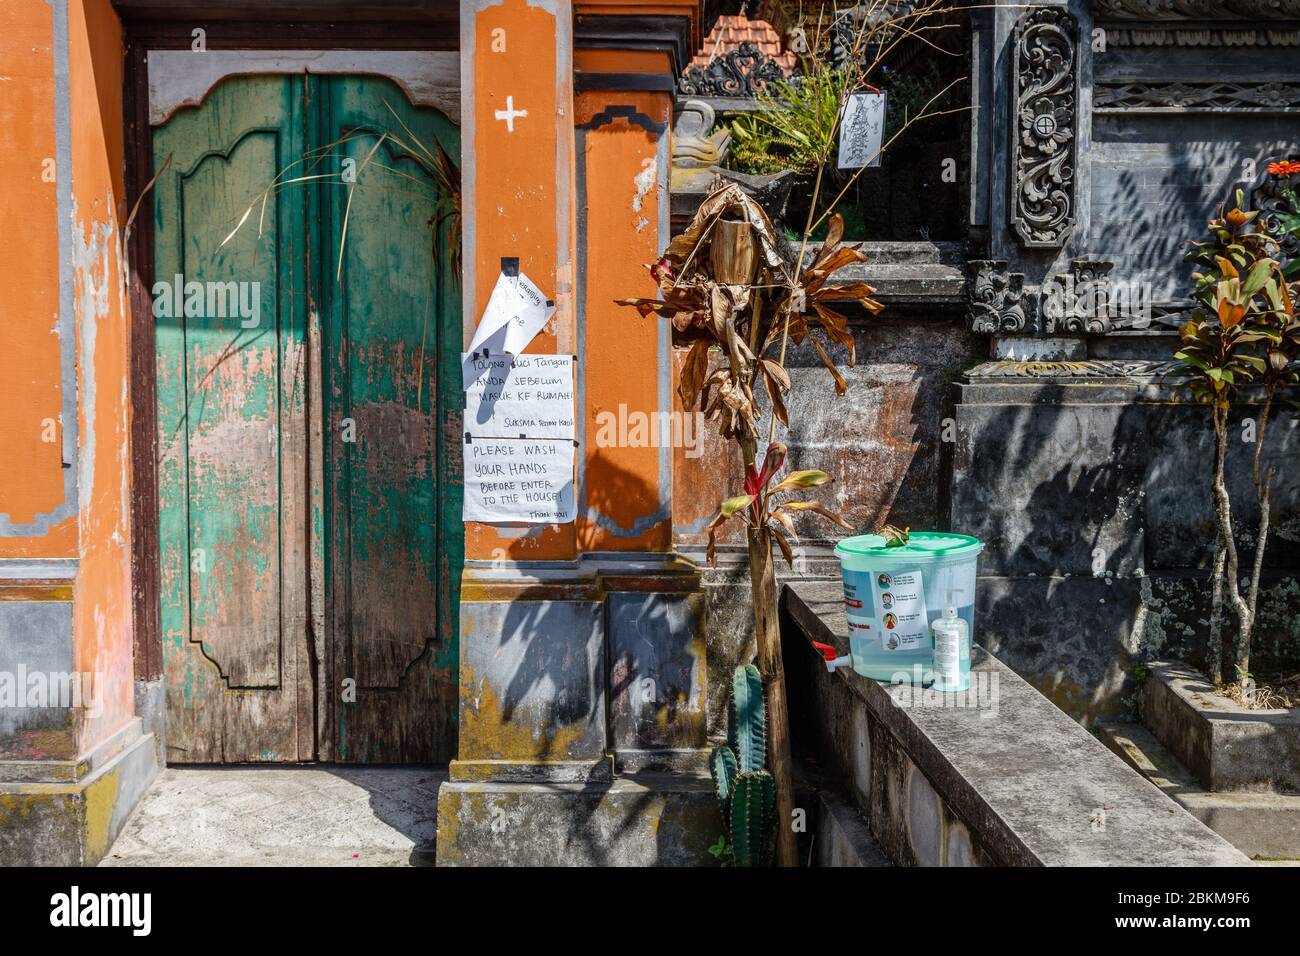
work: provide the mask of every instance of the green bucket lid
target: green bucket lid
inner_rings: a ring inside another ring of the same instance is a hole
[[[980,540],[972,536],[943,532],[912,532],[906,545],[886,548],[886,540],[882,535],[872,534],[849,537],[838,542],[835,551],[875,558],[951,558],[977,555],[984,547]]]

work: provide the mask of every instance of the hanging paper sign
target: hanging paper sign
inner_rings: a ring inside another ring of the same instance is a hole
[[[509,276],[503,272],[499,276],[469,347],[470,353],[486,351],[493,355],[521,353],[556,311],[555,307],[530,279],[521,273]]]
[[[464,483],[463,516],[464,521],[557,524],[575,521],[576,503],[573,481],[574,447],[572,440],[476,439],[467,437],[464,452]]]
[[[567,355],[488,355],[470,352],[462,354],[462,370],[465,399],[464,430],[473,439],[499,437],[572,440],[575,436],[573,356]]]
[[[886,110],[886,94],[882,92],[862,91],[850,95],[846,101],[839,132],[838,169],[854,169],[866,166],[875,167],[880,166]]]

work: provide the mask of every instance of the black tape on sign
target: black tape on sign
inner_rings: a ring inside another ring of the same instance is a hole
[[[500,261],[501,272],[508,277],[514,278],[519,276],[519,257],[502,257]]]

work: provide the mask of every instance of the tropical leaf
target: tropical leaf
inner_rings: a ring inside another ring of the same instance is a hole
[[[823,471],[813,469],[796,471],[789,474],[770,491],[774,494],[780,492],[798,489],[818,487],[831,481],[831,476]]]

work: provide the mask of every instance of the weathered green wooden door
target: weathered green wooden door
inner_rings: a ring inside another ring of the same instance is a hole
[[[225,80],[197,108],[183,110],[154,133],[155,169],[172,160],[157,182],[155,247],[162,606],[169,759],[175,762],[299,761],[442,762],[454,752],[456,700],[456,592],[460,560],[459,477],[442,435],[457,433],[460,320],[451,163],[459,152],[456,131],[440,112],[412,107],[397,85],[376,77],[254,76]]]

